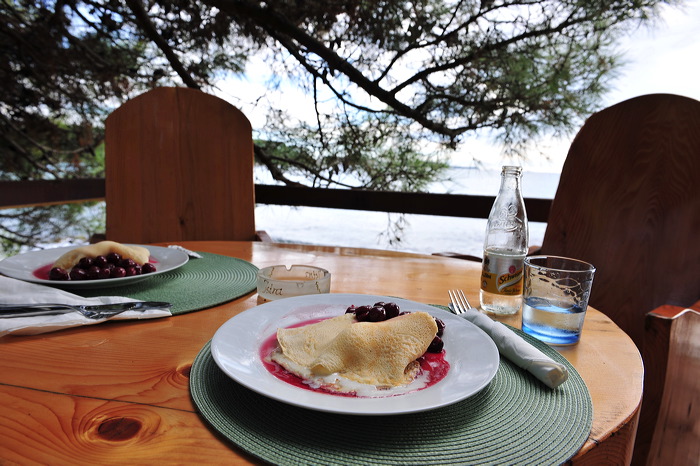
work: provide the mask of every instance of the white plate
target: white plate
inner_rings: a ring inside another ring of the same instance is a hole
[[[176,269],[187,263],[188,257],[186,253],[176,249],[154,246],[142,246],[150,251],[151,258],[155,260],[156,271],[152,273],[127,277],[96,280],[60,281],[37,278],[33,273],[38,269],[52,263],[69,250],[74,249],[79,246],[68,246],[28,252],[10,257],[0,261],[0,273],[12,278],[20,279],[24,281],[63,288],[73,288],[77,289],[114,287],[130,284],[147,279],[153,276]]]
[[[478,392],[486,386],[496,374],[499,364],[499,353],[493,341],[480,329],[468,321],[451,313],[428,305],[392,297],[356,294],[322,294],[287,298],[263,304],[239,314],[222,325],[214,335],[211,346],[212,356],[219,367],[231,378],[252,390],[269,397],[289,404],[320,411],[348,414],[371,415],[388,415],[424,411],[448,405],[464,399]],[[443,320],[446,326],[443,336],[446,360],[450,365],[448,373],[441,381],[427,388],[406,394],[380,398],[347,397],[308,390],[291,385],[277,378],[268,371],[261,360],[259,347],[280,327],[284,327],[311,320],[343,314],[349,305],[372,304],[379,301],[396,302],[403,311],[425,311]]]

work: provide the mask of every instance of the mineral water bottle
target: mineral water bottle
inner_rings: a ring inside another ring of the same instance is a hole
[[[516,314],[521,307],[523,278],[523,263],[528,247],[528,226],[525,208],[520,188],[522,168],[512,166],[503,166],[501,176],[501,186],[488,218],[484,248],[480,296],[481,309],[494,314]]]

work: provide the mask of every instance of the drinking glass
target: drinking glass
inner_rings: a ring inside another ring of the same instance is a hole
[[[580,260],[555,256],[527,256],[524,262],[523,308],[522,315],[522,330],[540,340],[552,345],[571,345],[579,342],[587,308],[595,270],[595,266]]]

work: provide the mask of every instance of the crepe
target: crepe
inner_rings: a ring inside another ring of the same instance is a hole
[[[354,322],[353,314],[347,314],[315,324],[291,329],[279,329],[277,334],[281,355],[272,357],[289,371],[303,377],[314,376],[321,377],[336,374],[356,382],[383,387],[394,387],[410,383],[420,368],[416,360],[425,353],[437,332],[437,326],[433,317],[426,312],[413,312],[381,322]]]
[[[284,329],[278,329],[277,333],[277,337],[280,348],[285,356],[295,363],[305,367],[310,368],[326,346],[341,333],[355,322],[355,318],[353,314],[343,314],[343,315],[321,321],[321,322],[300,327]]]
[[[111,241],[102,241],[97,243],[72,249],[61,256],[54,262],[53,267],[58,267],[68,271],[75,266],[84,257],[88,257],[93,258],[101,255],[105,256],[110,253],[115,253],[120,254],[123,259],[131,259],[140,266],[149,261],[150,253],[147,248],[139,246],[129,246]]]

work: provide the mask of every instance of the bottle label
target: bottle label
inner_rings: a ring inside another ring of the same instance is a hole
[[[482,271],[481,290],[494,294],[513,296],[522,295],[523,271],[522,259],[517,257],[501,257],[485,254]]]

